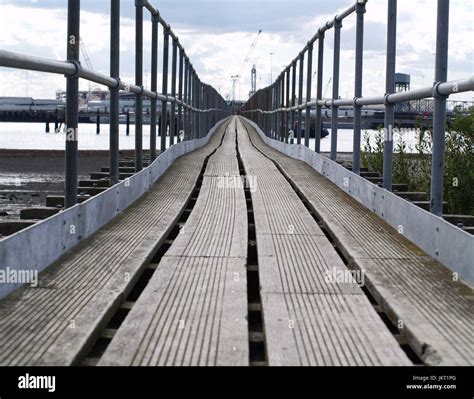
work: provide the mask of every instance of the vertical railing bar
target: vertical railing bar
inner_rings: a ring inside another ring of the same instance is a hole
[[[78,101],[79,84],[78,76],[67,77],[67,84],[66,125],[65,162],[65,209],[74,206],[77,202],[78,178]],[[80,69],[79,59],[80,45],[80,0],[68,0],[67,50],[67,59],[76,65],[78,70]]]
[[[316,117],[315,140],[315,152],[320,154],[320,146],[322,131],[322,107],[318,101],[322,100],[323,71],[324,67],[324,46],[325,34],[323,30],[319,30],[318,35],[318,56],[317,79],[317,91],[316,98],[317,102],[316,107],[316,112],[315,119]]]
[[[175,98],[176,96],[176,88],[177,66],[177,49],[178,43],[177,39],[172,39],[172,57],[171,80],[171,96]],[[176,132],[175,130],[176,126],[175,112],[176,110],[176,104],[173,100],[170,105],[170,123],[169,121],[170,129],[170,146],[174,145]]]
[[[446,97],[439,94],[436,87],[441,83],[447,81],[448,51],[449,19],[449,0],[438,0],[437,7],[437,25],[436,48],[435,75],[435,84],[433,90],[433,95],[435,99],[433,121],[433,134],[431,176],[430,211],[437,216],[442,216],[443,212],[444,169],[445,149],[446,102]]]
[[[311,100],[312,78],[312,72],[313,50],[313,44],[308,42],[307,70],[307,77],[306,84],[307,82],[306,91],[306,101],[308,104]],[[311,130],[311,117],[310,113],[311,111],[311,107],[307,105],[305,115],[305,136],[304,145],[309,148],[309,141]]]
[[[199,78],[197,78],[197,104],[196,108],[199,110],[196,112],[196,115],[198,138],[202,138],[202,129],[201,114],[199,111],[201,109],[202,99],[202,84]]]
[[[363,44],[364,24],[365,0],[359,0],[356,5],[356,40],[355,63],[355,71],[354,94],[355,99],[362,97],[363,62]],[[361,136],[361,115],[362,107],[356,104],[354,105],[353,150],[353,154],[352,171],[357,174],[360,174],[360,158]]]
[[[162,78],[162,94],[166,97],[168,94],[168,74],[169,52],[169,42],[170,30],[169,26],[165,26],[163,32],[163,55]],[[160,148],[161,152],[165,152],[166,148],[167,124],[168,126],[167,117],[168,117],[167,100],[162,100],[161,105],[160,144]]]
[[[285,93],[286,99],[285,106],[287,110],[290,106],[290,89],[291,71],[289,67],[287,67],[286,72],[286,84]],[[285,111],[285,118],[286,122],[285,131],[285,143],[288,143],[288,140],[289,130],[291,130],[291,124],[290,117],[291,119],[291,114],[289,111]]]
[[[135,84],[143,90],[143,1],[135,0],[136,16],[135,26],[136,28],[135,49]],[[135,172],[141,171],[143,165],[142,142],[143,118],[143,95],[141,91],[140,93],[136,94],[135,107]]]
[[[284,88],[285,82],[285,75],[284,71],[281,75],[280,80],[280,96],[279,100],[280,106],[282,109],[284,106],[285,86]],[[279,140],[282,141],[284,140],[284,124],[285,112],[283,111],[281,112],[280,113],[280,127]]]
[[[198,107],[198,91],[199,93],[198,84],[198,80],[195,72],[193,68],[193,96],[194,100],[193,102],[193,106],[196,110]],[[198,118],[197,111],[193,111],[193,124],[194,136],[197,140],[199,138],[199,134],[197,118]]]
[[[397,13],[397,0],[388,0],[387,33],[386,75],[386,96],[395,92],[395,79],[396,57],[396,35]],[[391,192],[392,188],[392,176],[393,154],[393,133],[395,110],[395,106],[386,101],[385,108],[385,116],[384,125],[385,129],[384,138],[383,178],[383,187]]]
[[[272,109],[272,99],[273,101],[272,92],[272,87],[271,85],[268,91],[268,111],[271,111]],[[268,137],[271,137],[272,121],[272,115],[270,112],[268,115],[268,131],[267,133]]]
[[[152,30],[151,53],[151,91],[157,92],[158,66],[158,35],[159,15],[152,15]],[[152,98],[150,101],[151,105],[150,124],[150,165],[156,158],[156,148],[157,126],[157,102],[158,102],[156,98]]]
[[[183,99],[183,78],[184,60],[183,51],[180,47],[179,52],[179,68],[178,97],[179,99],[182,103]],[[178,106],[178,138],[179,142],[184,140],[184,136],[182,139],[179,135],[183,129],[183,113],[182,115],[183,109],[181,103]]]
[[[291,102],[291,106],[295,108],[296,102],[296,61],[293,61],[292,66],[292,77]],[[293,145],[294,141],[295,117],[295,111],[291,110],[291,129],[293,132],[293,138],[291,142]]]
[[[276,88],[275,81],[272,86],[272,91],[271,89],[272,96],[271,107],[271,111],[273,111],[275,110],[276,98]],[[272,124],[271,127],[271,136],[274,140],[275,137],[276,123],[276,114],[273,112],[272,112],[271,117]]]
[[[299,80],[298,89],[298,105],[301,106],[303,103],[303,89],[304,67],[304,52],[301,52],[299,56],[299,71],[298,82]],[[298,115],[297,138],[297,145],[301,144],[302,132],[302,109],[300,108],[298,110]]]
[[[118,183],[119,179],[119,105],[119,85],[110,89],[110,115],[109,156],[110,185],[112,186]],[[110,24],[111,28],[110,39],[110,76],[116,79],[119,84],[120,71],[120,0],[111,0],[111,19]]]
[[[188,60],[186,56],[184,56],[184,100],[185,104],[189,105],[190,101],[189,100],[190,97],[189,92],[189,64]],[[183,118],[184,140],[190,140],[189,120],[188,119],[189,115],[189,111],[187,107],[184,107],[183,112]]]
[[[340,41],[341,33],[342,21],[336,18],[334,20],[334,45],[333,68],[333,89],[332,96],[333,100],[339,99],[339,81],[340,59]],[[337,158],[337,151],[338,129],[338,107],[334,105],[332,106],[331,129],[331,148],[330,159],[336,162]]]

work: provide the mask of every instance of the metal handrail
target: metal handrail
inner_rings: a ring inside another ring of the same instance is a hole
[[[336,161],[337,155],[337,123],[338,107],[345,106],[354,108],[354,128],[352,172],[360,174],[361,117],[362,107],[369,105],[385,105],[384,129],[392,131],[395,121],[395,104],[412,100],[434,98],[435,108],[433,126],[433,136],[430,211],[438,216],[442,216],[446,110],[446,100],[451,94],[474,90],[474,76],[463,79],[447,82],[448,33],[449,29],[449,0],[437,0],[437,24],[435,82],[431,87],[395,93],[395,73],[397,26],[397,0],[388,0],[387,16],[386,86],[384,95],[364,98],[362,91],[364,16],[367,0],[357,0],[353,5],[322,26],[301,51],[281,73],[273,84],[254,93],[243,107],[241,112],[248,115],[261,127],[267,136],[288,143],[289,132],[296,130],[297,145],[302,143],[302,114],[305,109],[305,129],[304,145],[309,147],[310,110],[316,106],[315,151],[319,153],[322,127],[322,107],[332,108],[331,129],[331,160]],[[355,11],[356,17],[356,36],[354,98],[339,99],[339,77],[340,37],[343,21]],[[330,29],[334,30],[333,92],[330,100],[322,97],[324,46],[325,35]],[[383,188],[392,191],[393,159],[393,136],[385,133],[384,143]],[[303,103],[303,64],[306,53],[311,61],[313,47],[318,41],[317,92],[315,101],[311,101],[312,62],[307,62],[306,85],[306,101]],[[296,96],[295,89],[298,62],[300,64],[298,105],[295,100]]]
[[[0,49],[0,66],[26,70],[65,75],[67,82],[66,117],[66,161],[65,184],[65,207],[71,207],[77,203],[78,174],[77,162],[78,156],[78,91],[78,79],[83,79],[106,86],[110,91],[110,178],[112,186],[119,181],[119,89],[136,94],[135,113],[135,171],[140,171],[143,166],[142,132],[143,126],[143,97],[151,98],[150,139],[150,162],[156,159],[157,101],[161,101],[162,107],[160,131],[161,141],[159,150],[166,151],[166,134],[169,124],[170,134],[170,145],[174,144],[175,132],[185,132],[184,140],[202,138],[216,122],[229,114],[229,108],[226,102],[214,88],[201,82],[178,38],[156,8],[147,0],[135,0],[136,45],[135,50],[135,84],[121,81],[119,60],[120,48],[120,0],[111,0],[110,61],[110,76],[81,66],[79,58],[79,47],[80,39],[79,30],[81,9],[79,0],[68,0],[67,61],[61,61],[27,55]],[[150,89],[143,87],[143,9],[150,11],[152,26],[152,47],[151,64],[152,76]],[[158,23],[163,27],[163,89],[161,94],[157,90],[158,38]],[[171,93],[167,90],[168,78],[169,37],[172,41]],[[168,103],[171,104],[171,117],[169,123],[167,116]],[[177,105],[177,121],[174,116]],[[179,62],[179,72],[176,70]]]

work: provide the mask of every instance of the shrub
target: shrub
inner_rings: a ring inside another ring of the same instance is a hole
[[[444,199],[448,204],[451,213],[466,214],[474,214],[474,107],[471,107],[466,116],[456,109],[455,117],[450,126],[446,131],[445,154]],[[432,132],[418,126],[418,140],[414,147],[414,154],[407,154],[412,149],[407,147],[405,139],[401,133],[394,147],[393,168],[394,183],[408,183],[409,190],[430,193],[432,140]],[[383,156],[384,136],[381,128],[375,134],[373,145],[367,130],[364,134],[364,147],[361,155],[362,165],[368,167],[370,171],[383,173]]]
[[[444,197],[450,207],[451,213],[463,213],[474,214],[474,107],[471,107],[467,115],[462,115],[458,110],[446,137],[445,167],[444,186]]]

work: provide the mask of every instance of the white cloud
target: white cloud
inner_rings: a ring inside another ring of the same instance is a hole
[[[228,14],[223,15],[222,21],[240,18],[245,28],[240,30],[233,28],[226,33],[226,26],[219,18],[203,21],[202,18],[193,25],[193,16],[199,6],[188,2],[179,10],[185,23],[179,24],[180,20],[169,22],[177,26],[176,31],[202,80],[220,89],[223,95],[230,94],[232,86],[230,76],[238,73],[249,46],[261,26],[249,27],[250,9],[233,11],[229,2]],[[337,2],[332,13],[326,11],[332,8],[325,3],[320,3],[320,7],[292,7],[293,2],[287,1],[287,13],[279,19],[271,20],[265,19],[265,12],[272,7],[283,9],[284,1],[259,3],[245,3],[247,8],[251,8],[269,29],[261,35],[256,49],[242,75],[240,86],[241,97],[245,99],[250,87],[250,71],[252,64],[257,64],[257,79],[258,87],[266,86],[270,80],[270,52],[274,52],[273,61],[273,77],[277,77],[283,66],[290,62],[321,25],[345,8],[344,2]],[[57,59],[65,59],[66,20],[64,9],[39,8],[38,2],[26,8],[10,4],[1,5],[0,22],[0,46],[9,50]],[[434,68],[436,3],[431,0],[415,0],[408,2],[399,2],[397,71],[412,73],[412,88],[431,84]],[[385,75],[385,35],[386,1],[368,1],[366,17],[364,68],[364,95],[383,94]],[[473,2],[469,0],[459,0],[451,4],[449,79],[456,79],[473,75]],[[81,16],[81,35],[86,45],[94,68],[108,74],[109,34],[109,17],[101,13],[84,11]],[[354,37],[355,15],[345,20],[342,32],[341,73],[340,95],[352,97],[354,69]],[[123,17],[121,30],[121,63],[123,80],[134,82],[134,20]],[[56,89],[65,87],[64,77],[43,74],[29,73],[28,93],[37,97],[53,97]],[[1,95],[26,95],[26,72],[0,68]],[[332,31],[327,33],[324,72],[324,88],[332,74]],[[145,28],[145,47],[144,69],[150,71],[151,23],[146,19]],[[209,26],[215,23],[219,30],[202,29],[203,24]],[[457,97],[471,100],[472,93],[457,95]],[[163,7],[178,8],[177,4],[164,2]],[[159,50],[160,66],[162,54],[162,39],[160,34]],[[312,68],[316,67],[316,50]],[[206,7],[210,12],[218,8]],[[87,82],[81,82],[82,87],[87,87]],[[320,9],[324,10],[323,14],[317,15]],[[331,96],[331,86],[327,92]]]

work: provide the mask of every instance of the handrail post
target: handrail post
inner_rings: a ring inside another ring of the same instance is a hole
[[[157,93],[158,65],[158,35],[159,15],[152,15],[152,32],[151,55],[151,91]],[[152,98],[151,101],[150,130],[150,165],[156,158],[156,147],[157,125],[157,98]]]
[[[189,85],[189,62],[188,58],[184,55],[184,102],[186,105],[183,110],[183,125],[185,141],[191,139],[190,133],[189,118],[189,111],[188,106],[190,102],[189,100],[190,96]]]
[[[295,108],[296,102],[296,61],[293,61],[292,66],[292,79],[291,100],[291,106]],[[294,138],[295,120],[295,112],[293,109],[291,112],[291,129],[293,132],[293,138],[291,144],[295,143],[294,142]]]
[[[163,34],[163,51],[162,90],[162,94],[166,97],[168,94],[168,74],[169,52],[169,42],[170,30],[169,26],[165,26]],[[160,135],[161,143],[160,147],[162,153],[167,149],[166,148],[167,124],[168,126],[167,117],[167,100],[162,100],[161,113],[161,120]]]
[[[214,88],[213,106],[215,109],[213,112],[213,122],[211,127],[215,125],[218,121],[218,113],[217,108],[219,108],[218,97],[220,96]]]
[[[197,108],[196,117],[196,126],[197,130],[198,138],[202,138],[202,130],[201,115],[200,108],[201,110],[202,98],[202,84],[199,78],[197,76],[197,98],[196,96],[197,101],[196,108]]]
[[[111,186],[117,184],[119,180],[119,95],[119,87],[110,89],[110,112],[109,159],[110,182]],[[114,78],[119,82],[120,72],[120,0],[111,0],[111,20],[110,49],[110,76]]]
[[[177,66],[177,48],[178,44],[177,39],[173,38],[172,43],[172,55],[171,88],[171,96],[176,98],[176,88]],[[176,104],[174,100],[170,105],[170,123],[169,121],[170,129],[170,146],[174,145],[175,134],[176,134],[175,130],[176,124],[175,116]]]
[[[271,138],[275,140],[276,122],[276,115],[274,111],[275,111],[276,107],[275,108],[276,100],[276,86],[275,81],[272,85],[272,89],[271,91],[272,95],[271,108],[272,113],[271,116],[271,122],[272,120],[271,127]]]
[[[306,93],[306,101],[307,103],[311,102],[312,76],[312,70],[313,48],[313,44],[308,42],[308,49],[307,72],[307,79],[306,84],[307,82]],[[309,141],[311,130],[311,119],[310,117],[311,107],[307,104],[305,115],[305,136],[304,145],[309,148]]]
[[[445,82],[447,78],[448,52],[449,18],[449,0],[438,0],[437,7],[437,26],[436,49],[435,78],[435,84],[433,89],[435,100],[433,127],[433,136],[432,155],[431,178],[430,211],[437,216],[442,216],[443,212],[444,169],[445,147],[446,102],[446,97],[440,95],[437,91],[437,85],[441,82]]]
[[[264,111],[268,111],[268,88],[266,88],[264,92],[264,98],[263,96],[264,106]],[[268,135],[268,114],[264,113],[263,116],[264,120],[263,124],[264,124],[263,130],[264,130],[265,135]]]
[[[279,133],[280,113],[277,108],[280,108],[280,79],[278,78],[275,82],[275,140],[279,140],[280,138]]]
[[[181,103],[183,100],[183,78],[184,60],[184,56],[182,48],[180,48],[179,51],[179,74],[178,91],[178,95],[180,102],[178,106],[178,142],[182,141],[179,135],[181,131],[182,131],[184,127],[183,119],[183,108]],[[182,139],[184,140],[184,136]]]
[[[267,108],[269,112],[267,115],[268,115],[267,136],[271,138],[272,120],[272,116],[271,112],[272,108],[272,87],[271,85],[267,93],[267,100],[268,106]]]
[[[276,112],[276,111],[278,107],[278,79],[275,79],[274,83],[274,87],[273,94],[274,94],[273,101],[273,113],[274,111],[273,118],[274,124],[273,135],[273,139],[277,139],[278,118],[278,112]]]
[[[301,52],[299,58],[299,74],[298,78],[299,82],[298,87],[298,105],[301,106],[303,103],[303,92],[304,58],[304,52]],[[298,110],[298,115],[297,138],[297,144],[301,144],[302,132],[302,109],[300,108]]]
[[[396,44],[397,10],[397,0],[389,0],[388,3],[387,30],[387,44],[386,67],[386,96],[395,92],[395,79],[396,57]],[[384,151],[383,174],[383,188],[392,191],[392,176],[393,154],[393,133],[395,110],[395,106],[386,102],[385,107],[385,118],[384,125],[385,129],[384,136]]]
[[[208,94],[207,85],[203,84],[202,89],[202,94],[203,92],[202,99],[203,99],[202,104],[202,109],[207,109],[208,107]],[[207,130],[207,112],[201,112],[202,118],[201,117],[202,125],[202,134],[203,138],[206,134]]]
[[[318,56],[317,79],[316,109],[315,122],[315,152],[320,154],[320,146],[322,131],[322,106],[317,102],[322,99],[323,72],[324,66],[324,48],[325,32],[319,29],[318,36]]]
[[[193,121],[192,119],[193,126],[194,138],[196,139],[200,138],[199,137],[197,125],[197,114],[196,110],[198,102],[198,97],[197,99],[198,93],[198,87],[197,89],[198,84],[196,74],[193,68],[193,109],[194,107],[193,114]]]
[[[275,125],[274,138],[275,140],[279,140],[279,119],[280,115],[278,110],[279,106],[279,78],[276,78],[274,83],[275,87],[274,92],[275,97],[274,99]]]
[[[354,98],[356,99],[362,97],[363,61],[363,42],[364,26],[365,0],[359,0],[356,4],[356,41],[355,64]],[[362,107],[354,103],[354,122],[353,145],[353,156],[352,169],[353,173],[360,174],[360,157],[361,135],[361,115]]]
[[[279,79],[279,107],[282,108],[284,107],[284,73],[282,73]],[[283,141],[284,139],[283,128],[284,130],[284,111],[282,111],[278,114],[280,114],[279,127],[279,141]]]
[[[334,22],[334,46],[333,69],[333,91],[332,95],[333,101],[339,99],[339,81],[340,59],[340,39],[341,35],[342,21],[335,17]],[[332,107],[331,130],[331,149],[330,158],[333,162],[337,160],[337,150],[338,128],[338,107],[333,104]]]
[[[135,47],[135,84],[143,89],[143,10],[144,4],[143,0],[135,0],[136,17],[135,26],[136,30]],[[141,171],[143,164],[143,158],[142,149],[143,145],[142,140],[143,118],[143,93],[141,92],[136,94],[135,107],[135,172]]]
[[[193,112],[193,124],[194,136],[197,140],[198,139],[200,138],[199,131],[198,120],[198,116],[199,116],[197,111],[199,104],[199,82],[195,71],[193,69],[193,77],[194,85],[193,98],[194,96],[193,106],[195,109]]]
[[[193,115],[192,109],[194,98],[194,85],[192,68],[191,64],[188,58],[188,106],[189,104],[187,120],[188,119],[187,123],[188,135],[189,139],[191,140],[195,139],[194,132],[192,124],[193,120],[192,121]]]
[[[65,209],[74,206],[77,202],[78,178],[78,98],[79,82],[77,76],[67,78],[66,130],[65,157]],[[72,62],[79,66],[80,40],[80,0],[68,0],[67,57],[68,61]]]
[[[194,71],[194,67],[193,69],[192,83],[193,93],[193,104],[192,121],[193,137],[196,139],[200,138],[199,137],[197,129],[196,116],[197,96],[197,88],[196,90],[197,84],[196,74]]]
[[[285,103],[285,108],[288,109],[290,106],[290,91],[291,69],[287,66],[286,73],[286,83],[285,94],[286,98]],[[291,113],[287,110],[285,112],[285,143],[288,143],[289,130],[291,130],[291,123],[290,119],[291,117]]]

